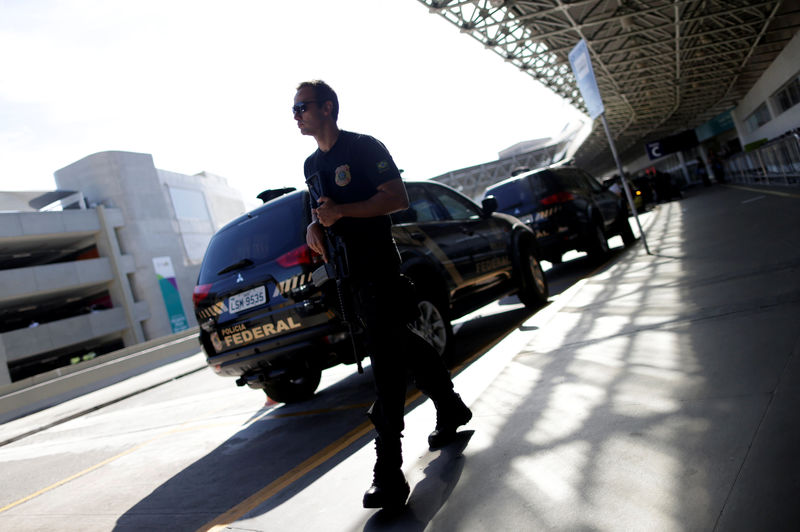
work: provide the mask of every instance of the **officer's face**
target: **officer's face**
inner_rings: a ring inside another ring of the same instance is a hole
[[[321,129],[321,125],[325,118],[322,106],[322,102],[316,102],[314,95],[314,90],[310,87],[304,87],[296,92],[294,99],[293,114],[301,134],[315,136]]]

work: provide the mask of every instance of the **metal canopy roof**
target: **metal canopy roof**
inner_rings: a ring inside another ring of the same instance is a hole
[[[499,55],[586,113],[567,55],[581,38],[586,39],[605,108],[605,115],[623,161],[645,154],[643,143],[699,126],[720,113],[735,107],[800,27],[800,0],[418,0]],[[581,166],[610,168],[614,165],[601,122],[596,119],[592,133],[576,154],[576,161]]]

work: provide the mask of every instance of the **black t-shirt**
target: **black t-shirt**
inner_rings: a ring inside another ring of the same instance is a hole
[[[340,130],[337,141],[328,153],[317,150],[305,160],[304,171],[306,179],[317,172],[320,176],[323,195],[330,197],[337,203],[344,204],[366,200],[374,195],[381,184],[400,178],[400,173],[386,147],[378,140],[370,136]],[[369,218],[340,218],[330,229],[343,239],[347,247],[351,273],[355,275],[368,275],[378,273],[380,269],[394,267],[399,264],[398,252],[391,234],[391,218],[387,215]]]

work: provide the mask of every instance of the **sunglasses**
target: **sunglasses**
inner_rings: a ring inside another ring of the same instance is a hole
[[[293,114],[300,114],[304,113],[307,109],[307,105],[311,103],[317,103],[316,99],[311,101],[301,102],[292,106],[292,110]]]

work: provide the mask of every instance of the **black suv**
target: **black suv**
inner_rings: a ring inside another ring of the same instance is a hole
[[[609,251],[607,238],[620,234],[626,247],[636,241],[628,220],[628,209],[624,195],[618,196],[599,184],[597,180],[585,171],[576,167],[562,166],[530,171],[508,179],[490,187],[485,191],[485,198],[492,197],[496,199],[499,210],[517,217],[532,228],[536,236],[541,258],[555,264],[561,263],[564,252],[572,250],[586,251],[590,257],[602,260]]]
[[[308,191],[291,191],[271,200],[275,194],[262,195],[268,202],[224,226],[212,237],[203,261],[193,299],[202,343],[210,367],[220,375],[238,377],[237,384],[263,389],[270,398],[284,403],[304,400],[315,393],[323,369],[342,363],[354,363],[353,344],[338,314],[338,299],[334,282],[314,284],[312,274],[322,262],[305,244],[305,231],[310,220]],[[549,289],[538,259],[536,241],[531,230],[514,217],[494,212],[497,203],[489,198],[481,207],[452,189],[435,182],[406,182],[411,208],[393,215],[393,234],[401,254],[403,272],[415,282],[422,316],[415,326],[419,332],[445,357],[452,342],[451,321],[495,300],[516,293],[525,305],[534,309],[546,303]]]

